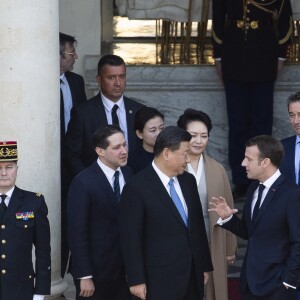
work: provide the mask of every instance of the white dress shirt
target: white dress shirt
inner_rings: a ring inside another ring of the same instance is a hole
[[[111,116],[113,106],[116,104],[119,107],[116,112],[119,120],[119,123],[120,127],[124,133],[127,144],[128,146],[128,131],[127,126],[126,111],[123,96],[116,102],[114,102],[105,97],[101,92],[101,96],[105,110],[106,115],[108,124],[112,124],[112,114]]]
[[[6,195],[5,202],[6,206],[8,207],[9,204],[12,196],[12,194],[15,188],[15,186],[6,193],[4,194]],[[44,300],[45,296],[44,295],[40,295],[34,294],[33,296],[33,300]],[[1,196],[3,194],[1,193],[0,193]]]
[[[169,177],[159,170],[159,169],[155,164],[153,160],[152,165],[155,171],[159,177],[167,191],[170,196],[170,191],[169,182],[171,178]],[[177,177],[172,177],[174,181],[174,185],[176,192],[177,193],[179,197],[185,212],[185,213],[188,218],[188,209],[183,195]]]
[[[61,82],[60,86],[63,96],[64,106],[64,114],[65,128],[65,132],[67,131],[67,127],[70,120],[70,112],[73,105],[72,96],[71,92],[70,87],[64,73],[60,76],[60,79],[62,80],[62,84]]]

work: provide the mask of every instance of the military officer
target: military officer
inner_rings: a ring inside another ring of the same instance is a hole
[[[47,217],[48,210],[43,196],[39,193],[34,193],[19,189],[15,184],[18,168],[17,163],[18,155],[16,142],[0,142],[0,246],[0,300],[43,300],[45,295],[50,294],[51,276],[50,263],[50,232],[49,223]],[[32,253],[32,245],[35,245],[35,272],[33,268]]]
[[[274,83],[286,57],[288,43],[293,30],[291,5],[289,0],[213,0],[213,24],[212,31],[215,61],[218,75],[223,79],[226,96],[229,131],[229,161],[232,171],[232,179],[236,187],[234,195],[241,196],[245,193],[248,183],[246,175],[240,163],[244,156],[244,145],[249,138],[263,134],[268,135],[272,134],[273,112],[273,99]]]

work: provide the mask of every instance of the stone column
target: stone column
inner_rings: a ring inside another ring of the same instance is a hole
[[[17,185],[21,188],[44,194],[49,210],[49,218],[51,226],[52,270],[52,299],[58,298],[68,286],[60,277],[60,166],[59,91],[58,76],[59,72],[58,29],[59,22],[58,11],[58,0],[0,0],[0,59],[1,63],[0,82],[1,113],[0,124],[0,132],[1,140],[17,140],[19,147],[19,167]]]

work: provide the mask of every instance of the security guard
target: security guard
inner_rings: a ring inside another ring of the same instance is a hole
[[[213,0],[213,21],[212,34],[215,60],[218,74],[223,80],[225,87],[229,128],[229,161],[232,171],[233,182],[236,186],[235,196],[243,196],[248,184],[245,171],[241,165],[244,155],[244,145],[249,138],[262,134],[271,135],[273,119],[273,100],[274,84],[278,71],[282,68],[287,52],[287,47],[293,30],[292,15],[290,0]]]
[[[48,210],[43,196],[38,193],[34,193],[19,189],[15,184],[18,168],[17,163],[18,155],[16,142],[0,142],[0,246],[0,300],[43,300],[45,295],[50,294],[51,276],[50,263],[51,265],[50,250],[50,230],[47,216]],[[35,245],[35,253],[36,259],[34,272],[32,260],[32,245]]]

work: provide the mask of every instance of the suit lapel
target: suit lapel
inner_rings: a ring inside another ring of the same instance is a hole
[[[100,186],[104,192],[108,197],[101,197],[101,200],[106,201],[111,204],[115,206],[116,204],[114,192],[106,176],[100,167],[97,162],[94,162],[91,167],[93,172],[94,174],[95,172],[96,179],[99,183],[99,192],[100,190]]]
[[[288,159],[287,160],[288,166],[288,170],[290,170],[292,178],[293,178],[293,182],[296,182],[295,173],[295,150],[296,136],[295,136],[289,140],[289,146],[285,149],[286,153],[285,154]]]
[[[129,145],[133,145],[135,144],[134,141],[136,135],[134,131],[134,118],[135,114],[134,113],[134,109],[130,103],[129,103],[128,99],[124,96],[124,104],[126,113],[126,117],[128,136],[128,143]]]
[[[186,227],[176,207],[167,191],[156,172],[154,170],[152,166],[150,166],[147,173],[146,174],[146,178],[151,189],[156,196],[167,209],[182,225],[182,226]]]
[[[95,103],[96,109],[94,111],[94,117],[96,118],[97,122],[97,124],[101,125],[108,124],[108,122],[107,117],[105,112],[105,108],[102,101],[101,95],[100,92],[97,96],[96,100],[95,98]]]
[[[259,210],[254,224],[253,225],[254,228],[256,224],[257,224],[265,212],[266,211],[268,210],[268,207],[274,198],[274,196],[275,196],[280,184],[281,184],[284,179],[283,180],[283,176],[280,176],[273,184],[270,188]]]
[[[21,190],[19,188],[15,187],[14,192],[13,190],[12,196],[11,198],[5,214],[4,217],[3,221],[5,222],[10,216],[16,212],[17,212],[17,209],[21,206],[22,202],[23,194]]]

